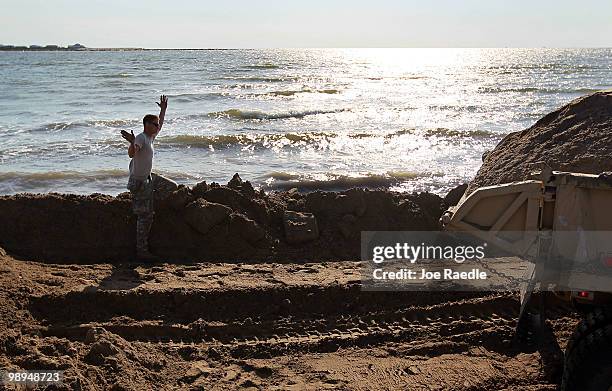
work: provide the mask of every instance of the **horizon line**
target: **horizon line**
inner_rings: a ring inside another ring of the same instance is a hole
[[[612,46],[376,46],[372,47],[362,46],[329,46],[325,47],[309,46],[283,47],[268,47],[264,46],[260,47],[149,47],[127,46],[102,46],[90,47],[83,45],[84,49],[78,49],[73,51],[102,50],[109,49],[122,50],[281,50],[314,49],[320,50],[329,49],[612,49]],[[56,45],[52,44],[43,45],[41,44],[1,44],[0,49],[8,47],[24,47],[30,50],[30,46],[41,46],[36,48],[31,48],[40,51],[45,51],[45,46]],[[63,46],[57,45],[59,49],[65,49],[70,46]]]

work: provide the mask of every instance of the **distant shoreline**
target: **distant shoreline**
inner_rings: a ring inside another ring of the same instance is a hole
[[[18,47],[0,47],[0,51],[25,52],[51,52],[60,51],[64,52],[68,51],[73,52],[102,51],[212,51],[235,50],[241,50],[243,49],[220,48],[85,48],[80,49],[58,48],[40,48]]]
[[[20,46],[10,47],[4,47],[0,46],[0,52],[4,51],[19,52],[52,52],[56,51],[69,52],[90,52],[137,51],[224,51],[247,50],[293,49],[346,49],[344,48],[312,48],[308,47],[302,48],[78,48],[78,49],[62,47],[56,48],[32,48]],[[430,47],[432,48],[417,47],[383,48],[376,49],[562,49],[612,49],[612,47],[524,47],[485,47],[481,48],[477,47]],[[366,48],[348,48],[351,49],[368,49]]]

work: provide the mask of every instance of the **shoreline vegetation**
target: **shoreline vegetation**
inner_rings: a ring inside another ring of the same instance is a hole
[[[0,51],[41,51],[45,52],[50,51],[91,51],[95,52],[99,51],[103,52],[122,51],[221,51],[244,50],[259,50],[256,48],[234,48],[230,47],[226,48],[153,48],[131,47],[88,47],[78,44],[63,47],[56,45],[47,45],[43,46],[39,45],[6,45],[0,44]],[[596,46],[592,47],[534,47],[531,49],[612,49],[611,47],[599,47]],[[504,49],[524,49],[520,47],[504,47]],[[486,47],[492,49],[502,49],[493,47]]]
[[[91,50],[83,45],[79,43],[75,43],[75,44],[64,47],[57,45],[45,45],[45,46],[33,44],[28,46],[22,45],[8,45],[0,44],[0,50],[5,51],[68,51]]]
[[[41,51],[45,52],[52,51],[104,51],[102,52],[111,51],[214,51],[237,50],[242,50],[244,49],[222,48],[144,48],[132,47],[110,48],[98,47],[100,48],[92,48],[77,44],[64,47],[56,45],[47,45],[43,46],[37,45],[31,45],[27,46],[23,45],[0,45],[0,51],[17,51],[21,52],[26,51]]]

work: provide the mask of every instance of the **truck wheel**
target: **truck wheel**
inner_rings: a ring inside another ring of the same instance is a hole
[[[612,323],[612,307],[599,307],[588,312],[581,322],[577,326],[568,342],[566,349],[566,358],[574,348],[582,339],[593,331]]]
[[[566,356],[565,364],[561,388],[562,391],[573,391],[577,390],[592,391],[608,391],[612,390],[612,324],[594,330],[576,343],[571,351]]]

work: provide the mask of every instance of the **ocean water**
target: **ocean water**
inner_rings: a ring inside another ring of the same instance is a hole
[[[226,183],[236,171],[262,189],[337,190],[354,186],[385,187],[400,191],[431,191],[441,194],[457,184],[470,180],[480,167],[482,153],[493,148],[506,133],[527,128],[545,114],[579,96],[612,87],[612,49],[311,49],[303,50],[256,50],[45,52],[0,52],[0,194],[28,192],[120,193],[126,190],[128,171],[127,143],[120,137],[120,129],[142,131],[142,116],[159,111],[155,103],[161,93],[170,96],[165,125],[156,140],[154,170],[181,183],[192,185],[202,180]]]

